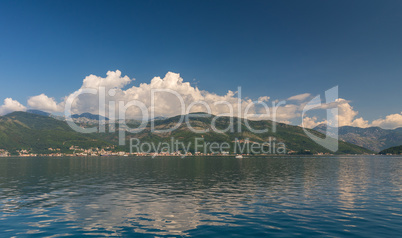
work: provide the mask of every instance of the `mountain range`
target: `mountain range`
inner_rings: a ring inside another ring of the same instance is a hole
[[[390,129],[383,129],[379,127],[375,127],[363,128],[348,126],[339,127],[338,136],[340,140],[360,146],[376,152],[379,152],[390,147],[402,145],[402,128]],[[326,128],[327,128],[325,124],[321,124],[313,129],[319,132],[325,134]]]
[[[11,153],[17,150],[24,149],[30,149],[36,153],[46,153],[49,148],[58,148],[62,151],[68,151],[71,146],[79,146],[83,148],[115,146],[118,142],[118,137],[119,127],[116,128],[116,132],[110,133],[99,133],[83,134],[76,132],[70,128],[66,122],[47,116],[40,115],[27,112],[14,112],[0,118],[0,149],[8,150]],[[192,132],[185,123],[172,132],[166,133],[152,133],[150,129],[150,121],[144,130],[138,133],[127,133],[126,138],[127,142],[131,138],[137,138],[145,142],[169,142],[172,137],[176,138],[184,143],[189,142],[194,142],[194,139],[201,136],[205,142],[226,142],[233,146],[233,142],[237,139],[242,140],[248,139],[252,142],[266,142],[271,138],[275,138],[276,142],[283,142],[286,146],[287,151],[291,151],[295,153],[311,153],[315,154],[320,153],[332,153],[329,150],[317,144],[306,135],[301,127],[278,123],[276,125],[276,133],[272,132],[272,121],[248,121],[251,127],[257,129],[268,129],[268,132],[259,134],[254,133],[247,129],[244,121],[240,121],[242,130],[239,132],[232,132],[218,133],[211,130],[212,118],[209,114],[204,117],[192,117],[189,121],[191,126],[198,129],[210,129],[210,131],[202,134]],[[373,153],[372,151],[340,140],[338,154],[350,154]],[[156,129],[167,129],[177,124],[180,116],[152,121],[155,125]],[[219,129],[227,128],[230,124],[230,119],[226,117],[221,117],[216,120],[216,127]],[[133,122],[126,124],[131,128],[138,126],[138,123]],[[311,129],[310,132],[321,137],[325,136]],[[120,150],[129,151],[129,146],[127,145]],[[236,117],[235,119],[234,128],[238,128]],[[191,150],[196,149],[192,147]]]

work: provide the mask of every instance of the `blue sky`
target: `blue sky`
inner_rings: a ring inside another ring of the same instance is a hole
[[[294,95],[304,93],[318,94],[338,84],[340,97],[350,100],[352,105],[365,119],[372,120],[402,111],[401,101],[402,75],[402,1],[395,0],[381,1],[318,1],[110,1],[0,1],[0,100],[10,97],[25,104],[29,97],[43,93],[58,100],[81,87],[83,78],[91,74],[104,76],[108,70],[120,70],[123,74],[136,79],[136,84],[149,81],[155,76],[163,76],[169,71],[180,73],[185,81],[194,82],[201,89],[221,94],[242,85],[244,97],[256,98],[267,95],[272,98],[285,99]]]

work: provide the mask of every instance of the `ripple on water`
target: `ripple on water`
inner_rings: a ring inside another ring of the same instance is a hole
[[[120,158],[76,158],[0,159],[0,219],[5,236],[25,235],[45,237],[82,236],[126,236],[138,234],[152,236],[224,236],[230,234],[241,236],[331,236],[394,237],[402,234],[402,173],[402,158],[369,157],[295,158],[253,158],[238,160],[223,158],[189,158],[185,159],[167,158],[156,159]]]

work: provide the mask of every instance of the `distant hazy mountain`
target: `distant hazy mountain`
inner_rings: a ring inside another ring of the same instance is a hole
[[[45,116],[51,116],[51,114],[43,111],[31,109],[26,111],[29,113]]]
[[[71,116],[74,119],[78,119],[83,118],[81,119],[96,120],[96,121],[103,120],[110,120],[106,117],[104,117],[102,116],[89,113],[83,113],[81,114],[75,114]],[[29,113],[43,116],[52,117],[56,119],[64,119],[64,117],[58,116],[56,116],[50,113],[39,110],[30,109],[25,112]]]
[[[73,119],[82,118],[86,118],[92,120],[110,120],[106,117],[100,116],[101,115],[96,115],[89,113],[81,113],[83,114],[78,115],[80,114],[75,114],[71,116]]]
[[[0,118],[0,149],[5,149],[10,152],[14,152],[18,149],[31,149],[36,153],[42,153],[46,152],[48,148],[59,148],[63,151],[67,150],[72,145],[80,146],[82,148],[107,146],[112,145],[117,145],[118,137],[118,129],[113,133],[101,133],[81,134],[72,130],[65,121],[61,121],[50,117],[24,112],[14,112]],[[274,137],[276,141],[285,143],[287,151],[293,151],[297,153],[331,153],[330,151],[311,140],[303,131],[301,127],[278,123],[276,133],[272,132],[272,121],[249,121],[250,126],[255,129],[269,129],[267,133],[256,134],[247,129],[243,121],[241,122],[242,132],[233,132],[219,133],[211,131],[211,125],[212,117],[190,118],[190,123],[193,128],[202,129],[210,129],[210,132],[199,134],[190,130],[185,123],[175,130],[169,133],[154,133],[150,132],[150,122],[142,132],[133,134],[127,132],[127,139],[134,137],[139,138],[145,142],[166,142],[170,143],[171,137],[175,138],[186,144],[190,142],[194,144],[194,139],[202,137],[205,142],[213,142],[233,144],[236,138],[240,140],[248,139],[252,142],[265,142]],[[340,141],[338,154],[354,154],[371,153],[373,152],[363,148],[352,144]],[[171,118],[154,121],[156,129],[166,129],[172,127],[179,121],[179,117],[173,117]],[[222,130],[226,128],[230,125],[230,119],[222,117],[216,120],[216,127]],[[310,132],[322,137],[323,135],[316,131],[310,129]],[[235,122],[234,128],[237,128],[237,118]],[[127,125],[132,129],[136,125]],[[128,145],[123,149],[129,151]]]
[[[390,147],[395,146],[402,145],[402,128],[399,128],[391,130],[387,129],[383,129],[379,127],[360,128],[358,127],[344,126],[339,128],[339,139],[362,147],[369,149],[373,151],[378,152]],[[325,134],[326,126],[324,123],[314,128],[314,130],[318,131]]]

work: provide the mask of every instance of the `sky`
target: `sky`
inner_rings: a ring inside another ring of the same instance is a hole
[[[339,86],[339,98],[346,112],[344,125],[395,127],[402,126],[401,90],[402,86],[402,1],[397,0],[377,1],[334,1],[170,1],[0,1],[0,106],[0,115],[13,110],[32,108],[59,111],[66,97],[84,86],[83,80],[90,75],[96,75],[99,80],[106,80],[108,71],[122,74],[110,76],[118,81],[126,75],[130,78],[119,85],[122,94],[133,86],[152,85],[151,80],[157,77],[174,82],[182,80],[191,84],[186,90],[198,88],[210,95],[228,96],[228,90],[235,92],[239,85],[242,89],[242,96],[255,100],[265,96],[271,99],[285,100],[297,95],[309,94],[306,100],[335,86]],[[284,122],[294,122],[289,118],[283,118]],[[139,94],[140,88],[129,92]],[[367,123],[353,122],[359,118]],[[42,103],[51,105],[43,109]]]

